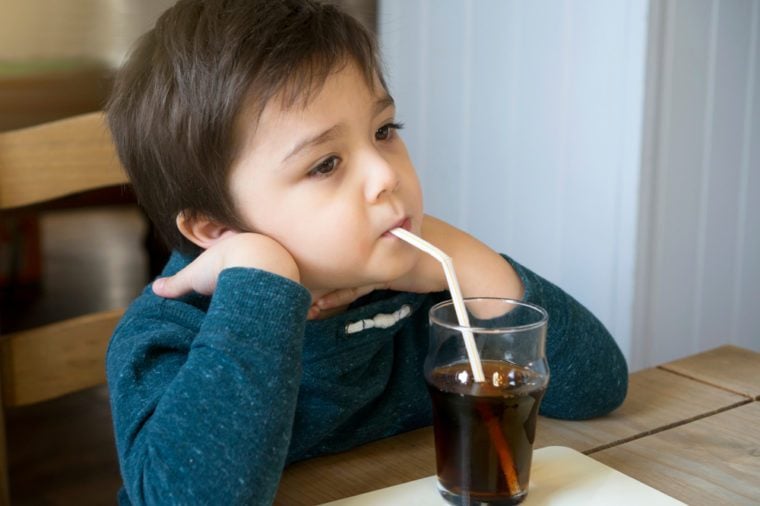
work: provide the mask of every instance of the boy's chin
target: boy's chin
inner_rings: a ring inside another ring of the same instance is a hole
[[[406,258],[395,257],[390,261],[386,261],[381,265],[375,264],[369,266],[361,272],[344,272],[334,271],[328,276],[322,275],[315,279],[302,279],[302,284],[313,292],[327,292],[349,288],[357,288],[390,284],[410,274],[416,265],[419,257],[415,255],[411,255]]]
[[[416,266],[418,258],[417,256],[410,256],[408,259],[396,258],[394,262],[390,262],[384,265],[383,269],[379,272],[375,273],[376,283],[389,283],[409,275]]]

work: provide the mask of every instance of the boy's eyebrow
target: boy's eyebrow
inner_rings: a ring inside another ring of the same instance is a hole
[[[376,102],[374,112],[376,116],[378,114],[387,108],[395,105],[395,101],[390,95],[386,93],[386,94],[379,98]]]
[[[338,130],[342,129],[340,125],[336,125],[321,133],[305,139],[297,144],[282,160],[283,163],[306,147],[318,145],[326,142],[333,138]]]
[[[300,142],[283,158],[282,162],[286,161],[300,151],[309,146],[315,146],[326,142],[333,138],[337,132],[341,129],[341,125],[336,125],[314,136],[307,138]],[[395,102],[391,96],[386,94],[379,98],[375,103],[373,114],[376,115],[380,113],[387,108],[395,105]]]

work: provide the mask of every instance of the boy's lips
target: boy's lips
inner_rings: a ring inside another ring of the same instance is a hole
[[[411,220],[409,217],[405,217],[397,222],[382,234],[384,238],[385,237],[396,238],[390,231],[396,228],[403,228],[411,232]]]

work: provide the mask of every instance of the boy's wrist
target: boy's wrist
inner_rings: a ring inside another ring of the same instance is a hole
[[[462,277],[460,281],[463,297],[501,297],[521,300],[524,293],[524,287],[518,275],[511,265],[500,255],[483,244],[482,250],[473,252],[472,256],[458,263],[462,268]]]
[[[523,289],[522,282],[512,266],[500,255],[478,239],[442,221],[426,215],[423,231],[430,241],[437,245],[452,258],[462,293],[466,297],[503,297],[521,299],[523,295]]]
[[[293,258],[285,248],[269,237],[260,234],[246,233],[238,235],[229,242],[222,257],[222,264],[220,270],[237,267],[260,269],[286,278],[300,284],[300,273],[298,267]]]

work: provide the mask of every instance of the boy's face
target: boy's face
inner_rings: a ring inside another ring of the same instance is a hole
[[[388,281],[400,277],[413,267],[418,257],[417,251],[386,232],[397,226],[403,226],[415,233],[420,234],[423,209],[420,185],[404,144],[394,127],[395,109],[390,98],[377,80],[374,91],[368,87],[362,73],[352,64],[328,77],[319,93],[303,108],[296,106],[284,110],[276,97],[266,105],[255,130],[251,127],[243,131],[244,147],[230,175],[231,194],[241,219],[254,231],[274,238],[292,254],[300,270],[301,282],[311,290],[324,290],[359,286]]]

